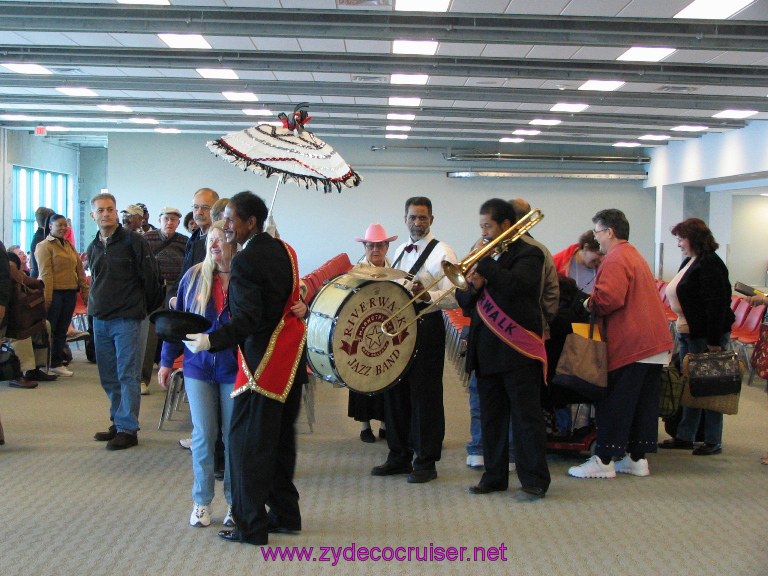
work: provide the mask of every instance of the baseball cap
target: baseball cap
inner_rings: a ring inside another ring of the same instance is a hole
[[[183,215],[180,210],[174,207],[170,207],[168,206],[163,208],[162,208],[159,214],[159,216],[161,216],[167,214],[174,214],[180,217],[180,219]]]
[[[135,216],[143,216],[144,213],[142,208],[136,204],[130,204],[125,209],[121,210],[121,213],[130,215]]]

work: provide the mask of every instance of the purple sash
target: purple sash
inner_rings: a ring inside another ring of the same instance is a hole
[[[543,338],[537,334],[522,327],[505,313],[494,301],[486,289],[477,302],[477,311],[484,324],[500,339],[517,352],[527,357],[542,362],[545,378],[547,373],[547,357]]]

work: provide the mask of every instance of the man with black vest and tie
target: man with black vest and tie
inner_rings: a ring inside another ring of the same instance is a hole
[[[375,476],[406,474],[408,483],[425,483],[437,478],[436,463],[440,459],[445,430],[445,421],[443,399],[443,372],[445,349],[445,328],[440,310],[458,307],[453,294],[440,298],[454,286],[444,277],[428,291],[423,290],[443,275],[441,263],[444,259],[456,263],[455,253],[450,246],[434,237],[430,230],[433,218],[431,201],[425,197],[411,197],[405,203],[405,222],[411,239],[397,248],[394,254],[393,268],[408,272],[414,278],[410,289],[417,298],[417,311],[441,300],[417,322],[417,355],[399,383],[384,393],[387,436],[389,452],[386,462],[372,469],[371,474]]]

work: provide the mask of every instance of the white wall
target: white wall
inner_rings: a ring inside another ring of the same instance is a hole
[[[433,230],[437,237],[450,243],[462,258],[479,236],[477,211],[482,202],[493,197],[508,199],[522,196],[545,213],[544,221],[532,230],[532,234],[556,252],[575,242],[581,233],[592,227],[591,218],[599,209],[614,207],[626,211],[632,227],[631,239],[651,263],[654,250],[654,193],[643,189],[639,181],[540,178],[490,179],[448,179],[445,174],[450,169],[470,169],[468,165],[445,162],[438,151],[417,149],[374,152],[356,140],[339,139],[330,142],[365,179],[359,187],[326,194],[320,190],[300,188],[290,183],[281,186],[275,208],[275,215],[281,236],[296,248],[303,275],[338,252],[346,251],[353,260],[362,255],[361,247],[352,238],[362,235],[369,222],[381,222],[390,234],[398,234],[404,241],[403,204],[409,196],[426,195],[432,199],[435,218]],[[206,137],[190,135],[144,135],[112,134],[109,148],[108,188],[117,197],[119,208],[134,202],[145,202],[153,216],[165,205],[173,205],[187,213],[195,190],[207,185],[226,197],[248,188],[269,202],[277,179],[240,171],[210,153],[205,147]]]
[[[3,200],[2,205],[2,238],[6,245],[10,245],[12,241],[12,209],[13,203],[11,181],[11,167],[15,165],[67,174],[73,178],[73,193],[69,200],[68,216],[74,217],[75,207],[77,203],[79,172],[79,153],[77,149],[53,142],[43,137],[36,137],[25,132],[0,129],[0,161],[3,165],[0,174],[2,178],[0,185]]]

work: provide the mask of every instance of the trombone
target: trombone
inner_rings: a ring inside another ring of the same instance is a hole
[[[433,301],[410,321],[396,330],[391,331],[387,330],[387,325],[395,326],[395,319],[400,315],[410,306],[417,301],[423,292],[416,295],[399,309],[383,320],[381,324],[381,332],[389,337],[394,338],[400,334],[425,314],[431,311],[442,300],[457,289],[466,290],[470,287],[466,276],[468,271],[485,256],[494,256],[507,250],[512,243],[516,241],[544,218],[544,214],[538,208],[530,211],[509,228],[497,237],[485,245],[472,251],[463,259],[455,264],[445,260],[440,264],[444,273],[423,290],[427,292],[446,277],[453,285],[452,289],[447,290],[437,299]]]

